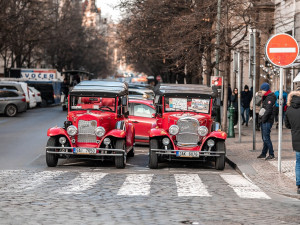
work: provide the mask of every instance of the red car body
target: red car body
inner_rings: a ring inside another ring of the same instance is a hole
[[[212,116],[214,95],[211,89],[207,87],[199,85],[175,85],[167,84],[161,86],[159,90],[156,90],[156,95],[155,100],[157,124],[151,129],[149,137],[150,141],[149,156],[149,168],[158,168],[158,162],[165,160],[198,160],[202,161],[215,159],[217,169],[224,169],[225,165],[225,156],[226,152],[225,143],[227,136],[225,132],[221,131],[219,123],[215,122]]]
[[[100,160],[109,159],[115,159],[116,168],[124,168],[126,163],[126,156],[134,156],[134,137],[135,133],[133,124],[127,119],[128,115],[127,106],[128,108],[128,87],[126,83],[101,81],[84,81],[74,87],[70,93],[68,98],[68,111],[67,120],[64,127],[55,127],[48,129],[47,135],[50,137],[47,144],[46,151],[46,161],[48,166],[56,166],[58,158],[84,158]]]
[[[129,121],[133,123],[135,128],[135,142],[138,143],[149,143],[149,141],[150,131],[154,123],[155,125],[156,123],[156,118],[154,118],[155,110],[152,100],[142,100],[130,99],[129,102],[129,115],[128,117]]]

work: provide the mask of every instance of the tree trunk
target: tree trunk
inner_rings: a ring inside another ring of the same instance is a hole
[[[226,44],[225,49],[225,72],[223,78],[223,83],[224,81],[223,88],[224,88],[223,93],[223,110],[222,125],[223,131],[227,132],[227,116],[228,98],[228,80],[230,73],[230,68],[231,56],[229,47]]]

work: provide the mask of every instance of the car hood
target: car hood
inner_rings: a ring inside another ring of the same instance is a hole
[[[200,125],[203,126],[207,126],[208,118],[209,120],[209,115],[198,114],[186,113],[179,113],[177,114],[173,114],[169,116],[169,125],[177,124],[177,122],[178,120],[184,118],[192,118],[198,120]]]
[[[97,126],[101,126],[105,128],[106,132],[107,131],[112,129],[112,122],[114,114],[113,113],[105,112],[71,112],[73,113],[69,113],[68,118],[70,118],[70,121],[72,121],[73,125],[78,126],[78,121],[80,120],[84,120],[89,121],[94,120],[97,122]]]

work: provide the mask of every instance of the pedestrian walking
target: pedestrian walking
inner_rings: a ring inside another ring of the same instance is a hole
[[[238,121],[238,90],[239,89],[235,88],[234,89],[231,96],[231,103],[234,108],[235,108],[234,113],[234,123],[235,129]]]
[[[259,112],[261,108],[262,100],[262,93],[263,92],[260,91],[256,92],[255,97],[255,114],[256,114],[255,121],[255,126],[257,131],[260,131],[260,127],[259,118],[258,119],[259,115]],[[252,98],[250,105],[250,110],[254,110],[253,108],[254,108],[253,104],[253,100]]]
[[[300,112],[300,88],[299,90],[291,92],[288,96],[287,103],[288,108],[287,109],[285,117],[285,124],[286,128],[291,129],[292,141],[292,147],[296,154],[296,165],[295,167],[296,177],[297,193],[300,194],[300,122],[299,118]]]
[[[250,107],[250,103],[252,98],[252,94],[249,90],[248,84],[244,86],[244,90],[241,94],[241,110],[242,120],[243,120],[242,124],[243,126],[246,122],[246,126],[248,126],[249,116]],[[246,119],[245,116],[245,112],[246,114]]]
[[[262,152],[257,158],[265,158],[265,160],[269,160],[275,158],[273,147],[270,135],[272,126],[274,121],[274,110],[276,98],[275,93],[271,92],[270,87],[268,83],[263,83],[260,88],[262,93],[262,107],[259,112],[259,122],[261,122],[261,131],[263,143],[263,147]],[[269,150],[269,155],[267,158],[266,156],[268,152]]]
[[[279,92],[278,90],[275,92],[274,93],[276,97],[276,100],[274,112],[274,117],[276,125],[276,129],[278,129],[278,124],[279,118],[278,120],[279,112]],[[283,90],[283,107],[282,116],[283,120],[281,121],[284,121],[284,118],[287,107],[287,97],[288,97],[287,93]]]

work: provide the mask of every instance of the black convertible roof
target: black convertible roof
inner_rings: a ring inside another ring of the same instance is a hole
[[[165,83],[158,85],[154,88],[154,91],[156,95],[173,96],[199,96],[204,96],[214,97],[214,92],[212,88],[204,85],[186,84],[163,84]]]
[[[71,92],[72,94],[76,94],[85,93],[85,94],[90,93],[95,93],[92,95],[99,94],[103,94],[111,96],[117,96],[128,95],[128,85],[126,82],[110,81],[104,81],[101,80],[97,81],[83,81],[76,85]]]

